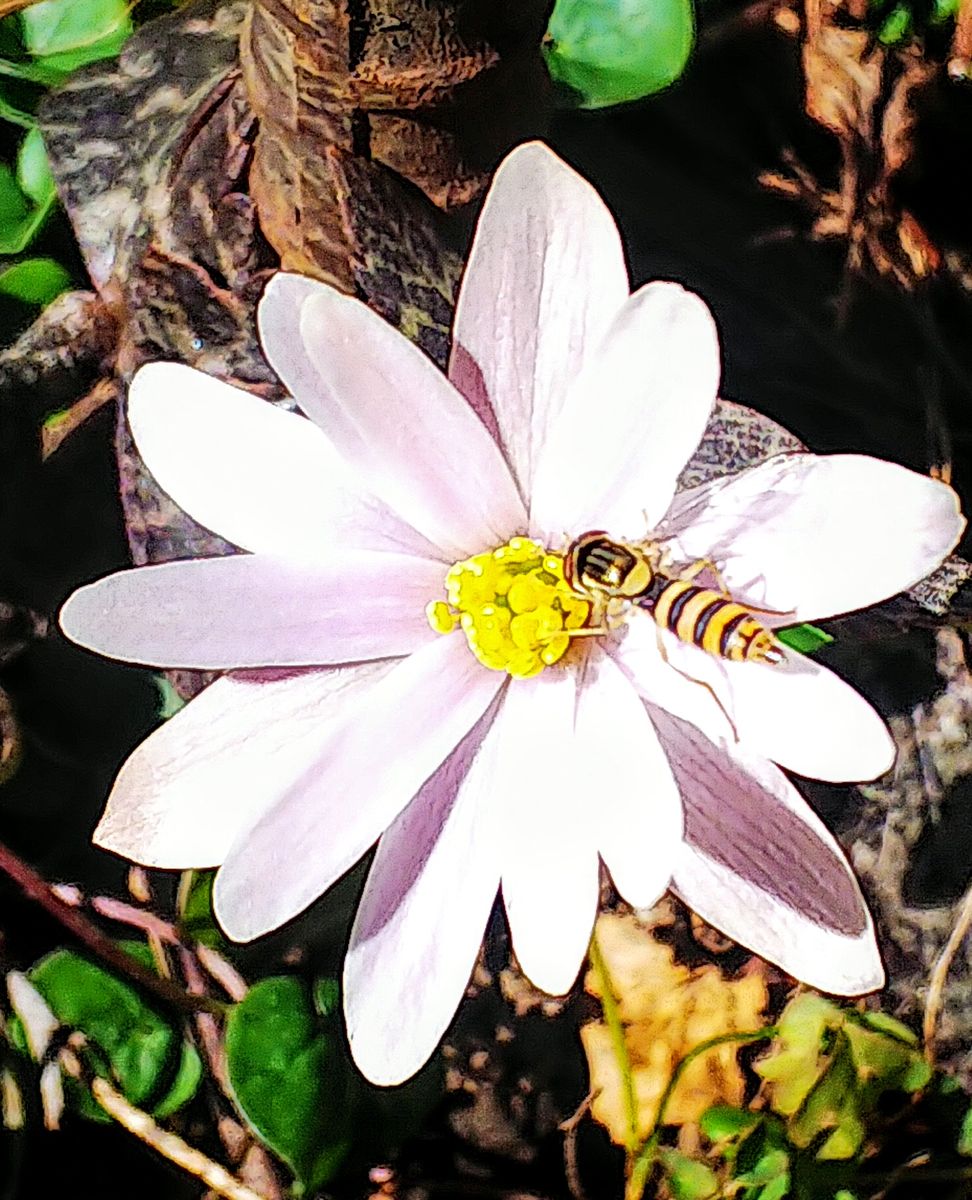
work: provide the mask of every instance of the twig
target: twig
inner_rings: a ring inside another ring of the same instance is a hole
[[[45,461],[50,458],[69,437],[79,429],[81,425],[108,403],[114,402],[118,397],[118,385],[113,379],[100,379],[87,394],[58,416],[45,422],[41,431],[41,458]]]
[[[635,1152],[638,1144],[638,1108],[631,1062],[625,1037],[625,1031],[611,975],[595,932],[592,936],[589,951],[591,965],[598,978],[604,1019],[610,1035],[615,1059],[621,1078],[627,1130],[625,1142],[626,1150],[629,1156]]]
[[[923,1037],[925,1058],[931,1066],[935,1064],[935,1034],[943,1003],[944,987],[953,961],[972,924],[972,883],[963,897],[958,915],[947,942],[935,964],[930,976],[923,1017]]]
[[[0,843],[0,871],[19,887],[24,896],[38,904],[99,959],[166,1003],[184,1011],[206,1011],[219,1014],[225,1011],[225,1006],[207,996],[192,996],[171,982],[158,976],[151,969],[120,949],[112,939],[91,922],[79,911],[56,894],[48,882],[8,847]]]
[[[590,1109],[595,1093],[589,1093],[584,1099],[572,1115],[561,1122],[558,1129],[565,1134],[564,1147],[564,1162],[566,1179],[571,1196],[576,1200],[586,1200],[586,1194],[581,1182],[577,1157],[577,1129]]]
[[[65,1049],[59,1057],[65,1070],[76,1079],[85,1081],[96,1101],[108,1115],[144,1143],[171,1162],[198,1179],[224,1200],[267,1200],[264,1196],[245,1185],[221,1165],[190,1145],[177,1135],[160,1127],[147,1113],[133,1105],[105,1079],[99,1076],[87,1077],[80,1059],[72,1049]]]

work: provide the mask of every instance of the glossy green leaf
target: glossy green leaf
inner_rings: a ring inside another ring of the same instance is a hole
[[[23,63],[0,57],[0,75],[41,86],[55,86],[64,80],[64,72],[43,62]]]
[[[824,631],[810,624],[801,624],[781,629],[776,631],[777,638],[784,644],[802,654],[811,654],[823,646],[833,642],[834,638]]]
[[[543,53],[553,81],[570,87],[578,96],[581,107],[600,108],[639,99],[665,88],[682,74],[693,46],[695,33],[692,0],[557,0],[548,27]]]
[[[789,1186],[790,1172],[790,1155],[783,1149],[767,1146],[764,1152],[749,1170],[735,1176],[736,1182],[745,1184],[759,1195],[760,1200],[770,1200],[770,1196],[785,1195]]]
[[[314,986],[314,1005],[317,1012],[321,1017],[326,1018],[336,1015],[339,1011],[340,999],[340,986],[337,980],[333,978],[322,977],[316,980]]]
[[[192,1045],[184,1041],[178,1066],[170,1088],[159,1102],[153,1106],[153,1115],[160,1120],[173,1114],[183,1107],[193,1098],[202,1080],[203,1069],[200,1057]]]
[[[29,304],[45,306],[71,286],[70,275],[61,264],[50,258],[30,258],[17,263],[5,269],[0,269],[0,293],[11,296]]]
[[[132,1103],[167,1115],[191,1099],[201,1078],[201,1065],[195,1050],[183,1040],[180,1032],[147,1006],[135,989],[96,965],[68,950],[58,950],[39,961],[27,975],[62,1024],[84,1032],[99,1070],[114,1083]],[[79,1105],[85,1115],[98,1119],[107,1119],[87,1092],[78,1092]]]
[[[719,1192],[719,1177],[705,1164],[689,1157],[674,1149],[664,1149],[660,1155],[662,1163],[667,1174],[670,1188],[675,1200],[706,1200]]]
[[[21,254],[36,236],[56,201],[56,193],[39,131],[33,128],[25,137],[19,150],[15,178],[4,164],[0,164],[0,255],[12,256]]]
[[[85,64],[116,55],[133,29],[128,0],[42,0],[21,11],[20,15],[23,40],[28,53],[43,60],[46,67],[66,73],[72,71]]]
[[[17,181],[22,190],[34,203],[39,205],[47,203],[55,191],[55,184],[40,129],[34,128],[26,136],[20,146],[17,161]]]
[[[33,114],[17,107],[6,98],[0,94],[0,119],[28,129],[34,128],[36,124],[36,119]]]
[[[310,994],[302,982],[289,976],[260,980],[231,1011],[227,1022],[226,1047],[229,1078],[239,1109],[259,1137],[290,1167],[303,1189],[311,1192],[323,1186],[337,1171],[349,1148],[346,1076],[337,1033],[331,1033],[315,1013]]]
[[[762,1118],[759,1114],[729,1106],[718,1105],[710,1108],[703,1113],[699,1121],[701,1131],[711,1142],[719,1142],[742,1137],[752,1131]]]
[[[0,162],[0,237],[11,227],[20,223],[29,212],[29,205],[11,169],[4,163]]]
[[[215,919],[212,903],[212,893],[215,870],[198,870],[184,873],[179,892],[179,925],[181,933],[189,939],[214,948],[225,946],[225,939]]]

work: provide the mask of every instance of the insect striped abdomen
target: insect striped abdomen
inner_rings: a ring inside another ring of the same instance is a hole
[[[747,608],[713,590],[678,579],[667,580],[651,603],[642,603],[651,612],[657,624],[673,633],[680,641],[697,646],[711,655],[735,661],[778,661],[780,654],[774,637]]]

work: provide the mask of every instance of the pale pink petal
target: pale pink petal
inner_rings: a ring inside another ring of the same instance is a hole
[[[435,637],[425,617],[424,606],[442,592],[444,564],[399,554],[349,551],[336,560],[298,563],[259,554],[172,562],[115,573],[77,590],[61,609],[60,620],[63,632],[80,645],[115,659],[169,667],[205,669],[270,666],[318,666],[405,655]]]
[[[736,738],[749,750],[809,778],[835,782],[855,782],[875,779],[892,768],[895,757],[895,745],[883,720],[863,697],[828,668],[786,647],[782,664],[726,661],[680,642],[667,632],[662,635],[665,654],[671,667],[703,682],[715,694],[732,724]]]
[[[664,515],[674,494],[677,478],[702,437],[717,394],[719,378],[719,351],[716,327],[704,301],[674,283],[650,283],[631,296],[612,323],[599,347],[592,346],[580,376],[572,383],[561,415],[552,425],[537,462],[531,502],[531,532],[543,538],[601,528],[628,540],[643,538]]]
[[[588,945],[597,908],[599,868],[590,796],[578,782],[575,722],[577,691],[575,673],[563,670],[512,683],[501,710],[467,778],[466,787],[491,795],[501,811],[501,862],[502,888],[514,951],[525,974],[542,990],[558,995],[567,991],[576,977]]]
[[[694,727],[658,710],[651,712],[681,788],[685,807],[685,845],[674,866],[673,888],[698,915],[730,937],[814,987],[839,994],[854,995],[881,987],[884,977],[872,923],[855,877],[833,837],[779,770],[739,746],[730,751],[714,746]]]
[[[354,706],[392,667],[388,662],[347,668],[222,676],[140,744],[123,765],[94,836],[95,844],[147,866],[178,869],[210,867],[221,863],[238,835],[252,823],[257,813],[271,806],[320,761],[322,735],[334,725],[343,709]]]
[[[230,938],[246,942],[282,925],[304,909],[352,866],[397,816],[487,709],[506,676],[483,669],[460,635],[442,637],[415,652],[344,709],[334,722],[318,730],[316,760],[284,789],[278,787],[275,803],[236,839],[215,881],[214,911]]]
[[[595,827],[598,849],[620,895],[633,907],[650,907],[668,887],[675,851],[682,838],[682,801],[666,757],[641,699],[617,663],[602,653],[590,653],[579,694],[571,766],[575,789],[588,797],[591,824]]]
[[[675,498],[664,533],[674,535],[673,552],[678,560],[714,559],[733,597],[745,603],[786,615],[767,621],[777,625],[839,614],[874,604],[913,585],[936,569],[955,545],[965,526],[956,494],[947,485],[891,463],[856,455],[825,456],[782,455],[750,470],[682,493]]]
[[[453,559],[498,543],[525,527],[525,511],[500,449],[470,407],[428,358],[393,327],[359,301],[330,289],[314,294],[297,308],[298,326],[278,335],[283,344],[278,345],[269,325],[263,329],[265,346],[272,364],[307,415],[325,430],[360,483]],[[292,372],[292,342],[299,332],[304,354]]]
[[[186,366],[173,363],[151,363],[137,372],[130,387],[127,413],[137,447],[160,486],[195,520],[243,549],[309,559],[334,554],[342,548],[388,549],[435,557],[435,549],[377,499],[363,492],[326,436],[312,422]]]
[[[499,167],[480,216],[456,308],[450,377],[473,402],[491,401],[503,444],[523,494],[530,496],[537,454],[586,355],[596,347],[630,291],[621,243],[613,218],[594,188],[543,145],[531,142],[514,150]]]
[[[704,686],[692,675],[678,669],[681,658],[673,665],[672,656],[667,649],[663,652],[663,637],[656,624],[647,613],[635,612],[619,638],[609,648],[611,654],[642,698],[651,704],[695,725],[717,744],[735,740],[734,731],[718,698],[711,686]],[[696,671],[695,660],[691,664]]]
[[[344,1005],[351,1052],[361,1072],[374,1083],[392,1086],[410,1077],[427,1061],[446,1030],[468,983],[499,884],[495,816],[479,791],[456,793],[494,715],[492,707],[382,836],[356,914],[344,967]]]

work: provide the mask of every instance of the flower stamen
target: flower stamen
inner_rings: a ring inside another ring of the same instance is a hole
[[[530,538],[514,537],[497,548],[455,563],[448,571],[445,579],[446,601],[436,600],[427,605],[426,614],[431,628],[442,635],[461,627],[471,649],[482,664],[490,669],[506,671],[515,678],[528,678],[561,660],[570,645],[570,632],[584,626],[590,614],[591,604],[571,589],[564,577],[564,559]]]

